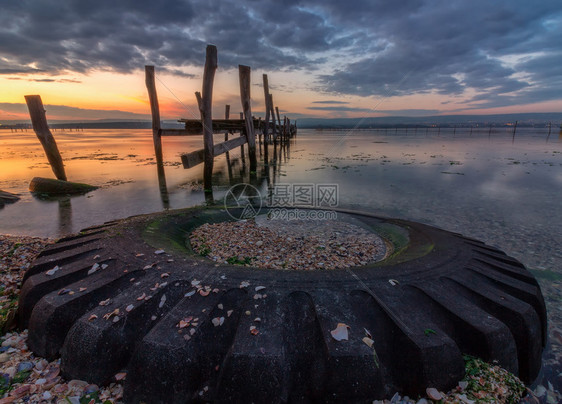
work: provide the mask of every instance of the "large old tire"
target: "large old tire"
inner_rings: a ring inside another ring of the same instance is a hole
[[[50,358],[61,355],[64,376],[101,384],[110,382],[115,374],[126,370],[125,395],[126,403],[243,402],[368,402],[400,391],[414,396],[429,386],[446,389],[454,386],[464,375],[463,353],[497,362],[529,383],[538,375],[546,333],[545,305],[536,280],[518,261],[483,243],[421,224],[360,214],[351,215],[384,237],[394,248],[394,253],[380,263],[349,269],[322,271],[282,271],[218,264],[193,254],[185,243],[188,232],[202,223],[228,220],[227,213],[216,210],[197,209],[138,217],[84,230],[80,235],[64,239],[46,249],[26,274],[18,310],[20,327],[29,329],[29,346],[36,354]],[[339,322],[349,325],[349,341],[336,341],[330,333]],[[372,337],[373,347],[364,344],[366,329]],[[198,287],[209,286],[211,293],[193,293]],[[179,328],[180,320],[190,321],[190,326]],[[155,254],[156,249],[164,249],[166,253]]]

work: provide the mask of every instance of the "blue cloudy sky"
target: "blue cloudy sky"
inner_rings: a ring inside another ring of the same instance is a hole
[[[236,102],[236,71],[238,64],[252,65],[256,111],[264,104],[258,98],[262,72],[268,72],[274,93],[285,111],[302,116],[416,115],[448,113],[525,112],[556,112],[562,109],[562,1],[452,1],[408,0],[398,1],[361,0],[289,1],[257,0],[154,1],[138,0],[0,0],[0,115],[17,116],[24,92],[34,92],[50,98],[46,102],[99,116],[94,111],[112,110],[139,116],[145,113],[146,106],[142,75],[144,65],[153,63],[174,93],[169,103],[163,102],[164,115],[182,114],[172,106],[172,98],[179,98],[183,104],[193,105],[192,90],[199,88],[206,43],[216,44],[219,51],[219,72],[222,76],[216,98],[220,102]]]

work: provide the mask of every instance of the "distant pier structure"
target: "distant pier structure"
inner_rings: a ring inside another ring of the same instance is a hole
[[[211,192],[211,181],[214,157],[221,155],[239,146],[243,155],[246,144],[250,165],[250,172],[256,172],[256,148],[260,148],[266,157],[268,153],[268,145],[286,142],[297,135],[297,124],[285,116],[281,119],[278,107],[274,107],[273,98],[269,91],[268,77],[264,73],[263,78],[264,95],[266,109],[264,119],[253,117],[251,109],[250,82],[251,70],[249,66],[239,65],[239,73],[240,91],[242,111],[239,119],[230,119],[230,105],[225,106],[225,119],[213,119],[212,114],[212,101],[214,77],[217,66],[217,47],[209,44],[206,49],[206,59],[203,77],[202,92],[195,92],[201,119],[178,119],[184,125],[184,129],[162,129],[161,124],[158,100],[155,83],[155,66],[145,66],[145,78],[151,106],[153,137],[156,159],[159,166],[163,165],[162,148],[162,136],[203,136],[203,148],[183,154],[181,160],[184,168],[190,168],[204,162],[204,186],[205,192]],[[224,133],[225,137],[224,142],[214,144],[213,134]],[[256,136],[258,141],[256,146]]]

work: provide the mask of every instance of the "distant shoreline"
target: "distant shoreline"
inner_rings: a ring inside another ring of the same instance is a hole
[[[430,128],[434,127],[449,128],[457,128],[508,127],[512,126],[517,122],[518,127],[548,128],[550,123],[552,130],[558,130],[562,125],[562,113],[552,112],[547,113],[496,114],[492,115],[444,115],[420,117],[397,116],[352,118],[302,118],[296,120],[297,126],[302,129],[375,129],[398,128]],[[79,121],[65,121],[49,120],[50,127],[56,129],[151,129],[151,120],[116,120]],[[21,129],[31,129],[30,121],[0,121],[0,130]],[[162,120],[162,128],[183,128],[183,124],[173,120]]]

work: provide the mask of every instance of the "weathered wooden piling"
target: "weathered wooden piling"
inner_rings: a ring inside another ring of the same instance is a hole
[[[213,130],[212,121],[212,97],[214,78],[215,73],[218,66],[217,57],[217,48],[213,45],[208,45],[206,49],[206,59],[203,77],[203,83],[200,106],[201,118],[203,128],[205,157],[204,158],[204,193],[212,193],[212,176],[214,157]]]
[[[45,111],[40,95],[27,95],[25,98],[29,111],[33,128],[38,138],[42,145],[52,169],[58,180],[67,181],[67,178],[63,162],[55,140],[49,129],[46,118]]]
[[[263,80],[264,98],[265,104],[265,125],[263,135],[264,133],[264,141],[267,145],[268,140],[269,128],[270,116],[269,95],[269,91],[268,78],[267,74],[263,74],[262,76]]]
[[[154,66],[145,66],[145,82],[148,92],[151,111],[152,119],[153,140],[157,164],[163,165],[163,156],[161,134],[161,126],[159,106],[155,82],[155,70]]]
[[[230,106],[228,103],[225,107],[225,120],[229,120],[230,112]],[[228,139],[229,133],[228,129],[225,133],[224,140],[227,141]]]
[[[250,101],[251,101],[250,84],[250,80],[251,70],[249,66],[239,65],[240,96],[246,125],[246,133],[250,162],[250,172],[255,172],[257,168],[255,133]]]
[[[279,127],[280,129],[282,126],[282,125],[280,117],[279,109],[276,105],[275,109],[277,117],[277,119]]]
[[[272,128],[272,137],[274,142],[276,142],[277,136],[277,125],[275,115],[273,99],[273,95],[269,93],[269,106],[271,115],[271,119],[273,123]]]

